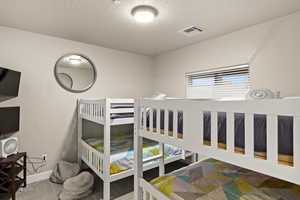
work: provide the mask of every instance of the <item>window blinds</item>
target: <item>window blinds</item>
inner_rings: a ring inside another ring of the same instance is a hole
[[[246,95],[249,90],[250,86],[249,65],[238,65],[240,66],[229,67],[216,70],[205,71],[199,72],[190,73],[186,74],[186,92],[187,98],[198,98],[221,99],[244,99]]]

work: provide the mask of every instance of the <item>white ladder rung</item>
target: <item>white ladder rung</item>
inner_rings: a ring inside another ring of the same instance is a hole
[[[149,130],[152,134],[153,130],[153,108],[150,108],[149,115]]]
[[[250,157],[254,157],[254,115],[252,114],[247,114],[249,113],[245,114],[245,147],[245,154]]]
[[[300,168],[300,147],[299,143],[300,139],[300,117],[294,117],[293,126],[293,143],[294,151],[293,149],[294,166],[299,172]]]
[[[278,123],[277,116],[273,115],[268,115],[267,118],[267,160],[271,161],[272,163],[277,164],[278,160]]]
[[[226,134],[227,134],[226,137],[227,141],[226,142],[227,146],[227,150],[230,152],[234,152],[235,141],[235,137],[234,122],[234,113],[230,112],[227,112],[226,115],[226,129],[227,127]]]
[[[168,135],[169,125],[169,113],[167,109],[165,109],[164,112],[164,134],[167,135]]]
[[[178,128],[178,112],[179,111],[175,110],[173,112],[173,137],[176,138],[177,138]]]
[[[214,148],[218,148],[218,122],[217,118],[218,114],[217,112],[211,112],[211,146]]]
[[[161,126],[160,128],[161,122],[160,124],[161,118],[161,114],[160,109],[157,109],[156,112],[157,113],[156,116],[156,125],[157,133],[160,134]]]

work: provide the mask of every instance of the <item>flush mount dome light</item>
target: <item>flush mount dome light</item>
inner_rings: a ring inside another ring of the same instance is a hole
[[[78,65],[82,63],[82,61],[81,56],[75,55],[73,55],[68,58],[68,59],[70,63],[74,65]]]
[[[141,5],[143,6],[138,6],[133,8],[131,13],[134,18],[137,22],[144,23],[148,23],[153,21],[158,14],[158,10],[155,8],[151,6]]]

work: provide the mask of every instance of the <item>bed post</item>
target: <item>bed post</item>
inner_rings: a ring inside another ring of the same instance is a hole
[[[164,157],[165,151],[165,147],[164,143],[159,143],[159,150],[160,150],[159,154],[163,156],[159,159],[159,176],[164,176],[165,174],[165,166]]]
[[[78,141],[77,145],[78,161],[79,166],[81,167],[82,164],[81,159],[81,147],[82,131],[82,119],[80,115],[81,114],[80,111],[80,99],[78,99],[77,102],[77,129]]]
[[[191,159],[192,163],[193,163],[197,162],[198,158],[198,155],[196,153],[192,153],[192,158]]]
[[[162,156],[159,160],[159,176],[164,176],[165,174],[165,162],[164,157],[165,151],[165,147],[164,143],[161,143],[160,141],[159,146],[159,155],[163,155]],[[156,129],[159,134],[160,134],[161,126],[161,115],[160,108],[157,108],[156,111]]]
[[[141,116],[140,100],[138,99],[135,100],[134,120],[134,155],[135,159],[134,166],[134,200],[142,200],[142,191],[140,185],[140,180],[143,176],[143,138],[139,135],[140,127],[140,114]]]
[[[103,172],[103,200],[110,200],[110,146],[111,148],[110,139],[110,110],[111,106],[110,103],[110,99],[106,98],[105,101],[105,114],[104,133],[104,153]]]

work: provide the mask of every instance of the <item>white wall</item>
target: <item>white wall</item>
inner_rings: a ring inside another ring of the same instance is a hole
[[[299,64],[300,52],[300,29],[298,25],[300,21],[300,12],[292,15],[245,29],[220,37],[206,41],[158,56],[154,60],[147,57],[100,47],[12,29],[0,27],[0,66],[17,70],[22,72],[19,97],[13,100],[2,102],[0,106],[21,105],[21,128],[19,136],[21,150],[27,151],[32,156],[38,156],[44,153],[48,154],[48,166],[42,170],[50,170],[59,159],[64,158],[71,160],[76,157],[76,123],[75,110],[77,98],[126,97],[150,96],[154,91],[166,92],[169,96],[185,96],[185,84],[184,73],[188,72],[246,63],[250,62],[251,80],[254,88],[265,87],[281,91],[284,96],[300,95],[300,90],[298,86],[300,70]],[[82,94],[73,94],[64,90],[56,83],[53,73],[54,64],[60,56],[71,52],[77,52],[89,56],[97,68],[98,78],[96,83],[92,89]]]
[[[153,64],[151,58],[134,54],[85,44],[12,29],[0,27],[0,66],[17,70],[22,72],[19,97],[13,100],[2,102],[0,106],[17,105],[21,105],[21,127],[19,135],[21,150],[28,152],[30,156],[38,156],[44,153],[48,154],[48,166],[42,170],[52,169],[55,163],[61,158],[66,158],[72,161],[76,156],[76,125],[75,110],[77,98],[125,97],[133,97],[148,96],[152,94],[152,73],[151,68]],[[97,68],[98,78],[92,89],[82,94],[75,94],[67,92],[58,85],[53,74],[54,66],[57,59],[62,55],[71,52],[77,52],[86,55],[93,61]]]
[[[217,38],[201,42],[197,44],[163,54],[155,58],[154,87],[154,91],[158,91],[166,93],[170,96],[182,97],[185,96],[185,81],[184,76],[186,72],[197,71],[240,64],[250,63],[250,69],[252,85],[253,88],[269,88],[281,92],[283,96],[300,96],[300,87],[298,86],[300,70],[299,64],[300,52],[300,12],[292,15],[254,26]]]

